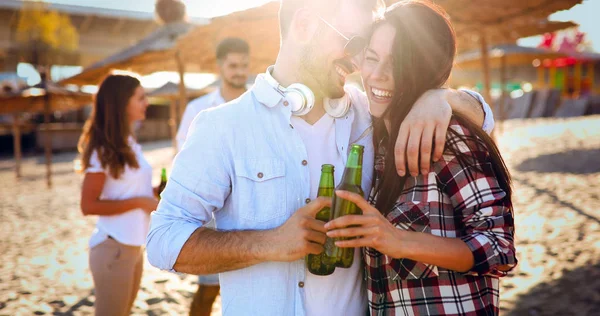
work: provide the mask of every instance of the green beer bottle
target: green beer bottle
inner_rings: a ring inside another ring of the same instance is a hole
[[[315,255],[311,254],[307,255],[306,261],[309,272],[310,272],[316,275],[329,275],[333,273],[335,269],[335,261],[331,260],[327,260],[325,250],[321,254]],[[321,174],[317,196],[322,197],[333,197],[334,187],[335,187],[334,176],[334,166],[329,164],[322,165]],[[324,222],[328,222],[330,218],[330,207],[325,207],[318,212],[315,218]],[[332,244],[328,237],[329,244]]]
[[[158,196],[160,200],[160,195],[166,186],[167,182],[167,177],[166,168],[162,168],[161,171],[161,181],[158,188]]]
[[[341,183],[336,188],[336,190],[342,190],[352,192],[364,196],[363,188],[361,188],[362,176],[362,169],[364,146],[353,144],[350,149],[350,153],[346,165]],[[362,210],[354,203],[340,198],[334,195],[330,220],[332,220],[347,215],[358,215],[362,214]],[[354,248],[340,248],[334,245],[331,247],[326,247],[326,254],[335,261],[337,267],[346,268],[352,267],[354,255]],[[344,240],[347,238],[335,238],[334,241]]]

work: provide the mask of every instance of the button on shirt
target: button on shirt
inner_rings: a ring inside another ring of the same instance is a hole
[[[367,309],[366,290],[363,280],[363,265],[360,251],[355,251],[353,265],[348,269],[340,268],[336,269],[333,274],[326,276],[319,276],[307,272],[304,284],[305,294],[305,309],[307,315],[327,315],[364,316]],[[335,119],[326,113],[321,119],[312,125],[308,123],[299,117],[292,117],[292,121],[303,141],[306,147],[308,155],[310,175],[310,198],[305,199],[307,203],[317,197],[322,164],[331,164],[335,167],[334,174],[335,185],[340,184],[345,166],[343,158],[336,146],[335,137]]]
[[[239,98],[225,105],[203,111],[194,120],[182,149],[175,159],[170,179],[163,193],[157,211],[153,213],[147,247],[149,262],[162,269],[171,270],[184,244],[192,233],[210,220],[213,213],[219,230],[260,230],[278,228],[298,209],[304,206],[311,189],[310,172],[308,166],[310,162],[305,145],[295,129],[291,128],[291,106],[283,106],[284,96],[259,76],[251,89]],[[305,315],[306,266],[303,259],[292,262],[265,262],[242,269],[220,274],[223,315]],[[358,138],[370,127],[370,117],[365,103],[360,107],[352,107],[347,119],[335,120],[335,145],[345,163],[349,143]],[[370,133],[359,141],[365,148],[363,184],[365,191],[369,191],[372,177],[373,157],[372,138]]]

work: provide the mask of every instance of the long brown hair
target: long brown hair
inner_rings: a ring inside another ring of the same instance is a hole
[[[124,171],[126,165],[135,168],[139,167],[138,162],[128,140],[131,135],[131,129],[129,120],[127,116],[127,106],[136,89],[142,84],[134,76],[110,74],[103,80],[95,97],[94,106],[90,117],[86,122],[78,146],[79,151],[82,155],[82,164],[84,170],[89,167],[91,154],[96,150],[103,169],[107,167],[112,177],[119,178]]]
[[[375,28],[384,23],[390,23],[396,30],[393,46],[393,74],[395,81],[395,94],[390,105],[380,119],[375,119],[375,147],[381,143],[388,149],[385,158],[385,167],[382,180],[376,189],[377,199],[376,207],[383,212],[389,211],[402,193],[407,177],[398,176],[394,161],[394,146],[402,123],[419,97],[428,90],[440,88],[445,84],[451,72],[456,52],[456,34],[445,12],[438,6],[428,2],[415,0],[404,0],[390,7],[383,18],[375,24]],[[465,136],[449,128],[447,139],[455,139],[459,137],[459,141],[446,141],[445,152],[455,156],[462,162],[470,163],[466,160],[481,159],[480,155],[475,157],[462,154],[458,147],[459,143],[467,145],[473,151],[488,153],[501,188],[506,192],[509,199],[511,194],[510,175],[497,147],[492,139],[479,127],[455,113],[454,118],[461,124],[466,127],[473,136]],[[390,135],[388,135],[383,119],[388,119],[391,124]]]

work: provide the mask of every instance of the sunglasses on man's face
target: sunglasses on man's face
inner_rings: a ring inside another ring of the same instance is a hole
[[[360,36],[353,36],[349,38],[342,33],[320,16],[318,16],[320,20],[333,30],[344,39],[348,42],[344,45],[344,52],[347,57],[353,57],[363,52],[367,44],[366,39]]]

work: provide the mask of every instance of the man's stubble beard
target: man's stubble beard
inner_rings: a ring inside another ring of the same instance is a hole
[[[298,70],[300,80],[311,89],[317,98],[321,98],[325,97],[334,99],[342,97],[344,94],[344,89],[337,86],[337,72],[332,72],[332,65],[328,65],[326,56],[320,55],[320,49],[317,41],[313,41],[313,43],[305,48],[301,53],[300,69]],[[331,75],[335,75],[334,79]]]

